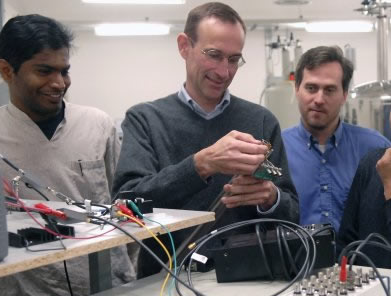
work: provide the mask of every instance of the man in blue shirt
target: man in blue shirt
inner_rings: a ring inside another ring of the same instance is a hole
[[[375,148],[386,147],[390,146],[390,142],[377,131],[348,124],[340,120],[340,110],[346,100],[350,81],[353,73],[353,64],[344,57],[340,48],[321,46],[309,50],[302,56],[296,68],[295,81],[296,95],[301,116],[300,125],[284,130],[282,135],[288,158],[290,172],[299,196],[300,206],[300,223],[304,225],[316,223],[331,223],[338,232],[344,206],[356,169],[361,158],[369,151]]]

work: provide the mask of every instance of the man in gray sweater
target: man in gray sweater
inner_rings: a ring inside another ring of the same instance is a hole
[[[245,63],[242,53],[246,32],[246,28],[240,16],[230,7],[221,3],[207,3],[193,9],[188,16],[184,32],[178,35],[177,40],[180,55],[185,60],[187,77],[179,92],[153,102],[136,105],[128,110],[122,126],[124,134],[122,148],[115,176],[113,189],[115,194],[121,191],[131,190],[148,199],[153,199],[153,207],[195,210],[208,210],[220,192],[224,191],[221,200],[226,209],[220,220],[215,222],[217,227],[244,220],[262,217],[272,217],[299,222],[298,198],[289,175],[286,156],[281,137],[279,125],[276,119],[267,109],[229,94],[228,88],[240,66]],[[274,150],[270,157],[271,162],[283,169],[283,176],[274,182],[253,177],[253,173],[265,159],[268,147],[261,142],[262,138],[271,143]],[[160,267],[147,255],[141,251],[138,272],[138,277],[146,276],[159,271]],[[190,231],[175,232],[175,242],[178,247]],[[155,252],[160,252],[154,242],[148,242]],[[160,254],[164,261],[164,255]]]

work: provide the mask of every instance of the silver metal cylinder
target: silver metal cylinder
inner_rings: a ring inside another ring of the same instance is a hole
[[[388,26],[389,20],[387,16],[385,11],[385,7],[379,6],[379,14],[377,17],[377,53],[378,53],[377,57],[378,81],[383,81],[388,80]]]

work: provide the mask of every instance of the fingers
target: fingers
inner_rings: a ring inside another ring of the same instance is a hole
[[[223,196],[222,201],[226,206],[228,208],[233,208],[241,206],[247,206],[252,205],[254,206],[263,204],[265,202],[262,200],[260,200],[258,194],[254,193],[253,194],[241,195],[237,195],[224,197]]]
[[[384,155],[380,158],[376,164],[376,169],[378,173],[383,184],[384,190],[384,194],[387,199],[391,198],[391,148],[390,148],[385,151]]]
[[[241,153],[251,154],[256,155],[261,154],[265,155],[268,151],[268,147],[261,142],[260,140],[256,140],[252,135],[246,133],[242,133],[237,131],[231,131],[227,136],[232,138],[236,140],[231,142]]]
[[[206,178],[217,173],[237,175],[238,174],[251,175],[265,159],[265,156],[269,148],[260,141],[255,139],[252,135],[236,131],[232,131],[212,145],[194,154],[194,162],[196,170],[202,178]]]
[[[386,150],[384,154],[378,161],[376,165],[377,169],[379,167],[383,167],[391,164],[391,148],[390,148]]]
[[[240,206],[251,205],[260,205],[268,208],[273,205],[277,197],[277,192],[275,187],[271,181],[261,180],[256,179],[250,176],[238,176],[233,179],[231,184],[227,184],[224,186],[224,190],[227,194],[220,200],[225,204],[227,208],[232,208]]]
[[[258,145],[262,143],[261,141],[256,139],[250,134],[241,132],[234,130],[229,133],[228,134],[228,135],[241,141],[243,141],[249,143],[258,144]]]

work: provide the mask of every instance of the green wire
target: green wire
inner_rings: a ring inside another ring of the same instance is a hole
[[[158,224],[165,230],[168,235],[170,239],[172,250],[173,256],[174,270],[174,274],[176,274],[177,270],[177,265],[175,248],[174,241],[172,236],[170,232],[167,227],[166,227],[162,224],[159,222],[153,220],[144,216],[139,209],[135,203],[131,200],[129,200],[130,205],[133,211],[139,216],[143,219]],[[170,285],[168,290],[170,296],[175,283],[175,278],[173,278]]]

